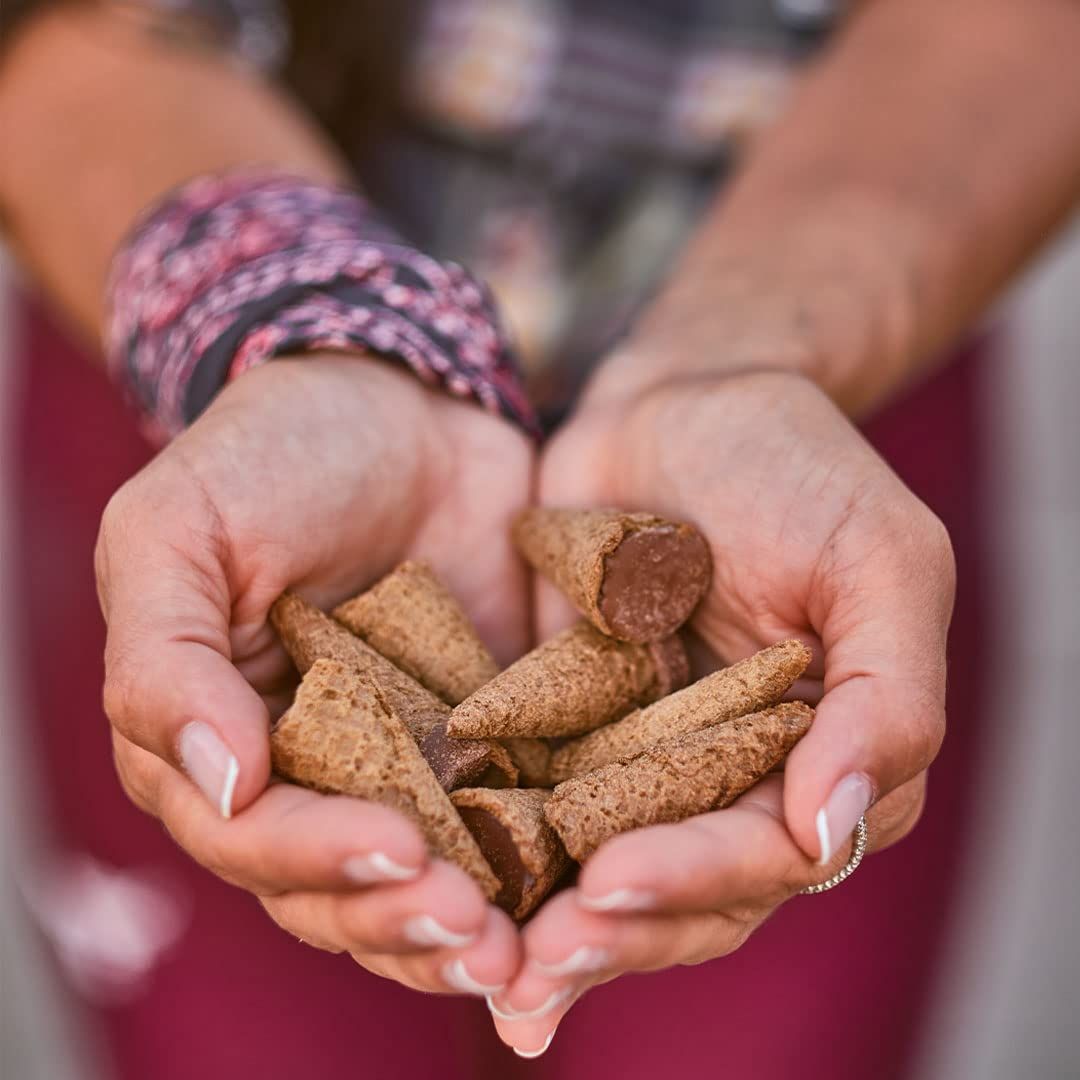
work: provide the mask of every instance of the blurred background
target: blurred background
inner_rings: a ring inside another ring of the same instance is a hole
[[[931,774],[927,812],[914,834],[827,897],[794,901],[734,956],[712,963],[727,973],[715,984],[699,968],[620,981],[580,1003],[544,1061],[525,1065],[495,1045],[486,1011],[479,1002],[435,1002],[382,982],[374,990],[400,1005],[400,1018],[363,1026],[362,974],[349,961],[308,950],[273,927],[254,901],[200,870],[127,801],[112,776],[108,728],[100,706],[104,633],[94,594],[92,552],[100,514],[112,491],[151,457],[128,408],[0,248],[0,1079],[5,1080],[188,1080],[194,1067],[206,1080],[249,1075],[250,1047],[267,1044],[314,1075],[336,1076],[319,1049],[357,1036],[357,1073],[385,1080],[439,1074],[439,1054],[475,1062],[478,1078],[697,1075],[679,1070],[679,1025],[716,1024],[722,1046],[715,1075],[749,1076],[771,1023],[790,1035],[790,1074],[815,1079],[800,1066],[799,1040],[834,1038],[832,1075],[919,1080],[1066,1080],[1080,1076],[1080,937],[1073,928],[1080,883],[1074,791],[1080,755],[1073,691],[1080,655],[1080,218],[1064,230],[941,369],[867,424],[867,436],[950,528],[959,560],[959,588],[951,663],[950,713],[959,717]],[[492,281],[528,358],[562,338],[570,361],[597,354],[596,331],[608,335],[676,246],[728,165],[726,149],[777,109],[789,64],[734,57],[697,65],[683,136],[716,152],[706,168],[658,169],[637,191],[618,190],[626,209],[591,255],[566,269],[587,231],[532,191],[527,155],[506,172],[446,148],[451,125],[496,124],[493,91],[522,109],[540,94],[526,65],[476,68],[489,43],[480,32],[462,46],[459,66],[427,63],[417,92],[438,115],[438,138],[398,147],[398,165],[420,164],[439,180],[446,222],[411,221]],[[884,1011],[895,987],[904,1012],[882,1032],[847,1022],[843,1007],[879,990]],[[621,1018],[647,977],[656,988],[656,1036],[626,1030]],[[849,998],[818,1002],[814,980],[824,964],[851,969]],[[556,397],[581,376],[570,364],[529,374]],[[416,1045],[418,1027],[436,1051],[424,1074],[400,1063],[402,1047]],[[263,21],[246,44],[263,59],[281,49],[280,26]],[[770,8],[801,21],[833,6],[821,0],[783,0]],[[493,208],[474,237],[462,233],[477,202]],[[609,317],[600,328],[577,316],[600,307]],[[749,992],[748,972],[776,972]],[[860,1073],[872,1052],[888,1066]],[[576,208],[587,222],[598,196]],[[650,254],[645,270],[628,254]]]

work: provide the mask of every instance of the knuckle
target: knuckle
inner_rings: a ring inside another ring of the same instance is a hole
[[[130,679],[110,663],[108,672],[105,677],[105,685],[102,691],[102,705],[105,709],[105,713],[113,727],[122,728],[126,719],[130,716],[133,693]]]
[[[192,854],[203,867],[229,884],[242,885],[243,876],[236,864],[235,855],[222,835],[206,837],[196,845],[186,836],[182,838],[175,833],[178,843]],[[223,829],[218,833],[225,833]]]
[[[939,701],[928,702],[921,708],[914,709],[911,716],[908,741],[910,762],[909,773],[913,776],[925,770],[936,758],[943,744],[946,728],[945,712]]]
[[[266,913],[279,928],[302,943],[320,950],[335,954],[339,954],[345,951],[342,946],[311,925],[311,920],[290,898],[274,898],[262,897],[259,901]]]
[[[356,905],[346,902],[341,907],[338,913],[338,926],[342,939],[348,943],[351,951],[358,949],[379,951],[380,946],[385,947],[389,936],[379,919],[370,917]]]
[[[927,789],[926,774],[922,773],[913,780],[896,789],[880,800],[871,811],[869,818],[871,846],[874,851],[882,850],[908,836],[919,822],[925,807]]]
[[[143,770],[133,758],[124,744],[114,737],[113,742],[113,757],[114,767],[122,789],[127,797],[140,811],[156,817],[156,808],[152,793],[153,786]]]

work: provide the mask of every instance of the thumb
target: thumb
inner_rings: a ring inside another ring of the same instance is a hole
[[[156,512],[148,525],[146,513],[128,498],[115,497],[106,512],[97,549],[98,589],[108,628],[105,659],[104,708],[113,726],[126,738],[185,773],[225,818],[253,801],[266,786],[270,772],[267,710],[262,700],[231,662],[229,638],[230,596],[224,570],[213,551],[221,548],[203,532],[181,524],[193,511]]]
[[[947,537],[940,546],[932,532],[915,558],[898,556],[886,546],[882,558],[848,564],[855,568],[841,573],[824,589],[825,614],[820,630],[825,650],[825,692],[809,732],[790,754],[785,768],[784,809],[789,829],[803,851],[824,865],[842,848],[862,815],[876,802],[926,769],[935,758],[944,735],[946,637],[952,609],[954,572]]]

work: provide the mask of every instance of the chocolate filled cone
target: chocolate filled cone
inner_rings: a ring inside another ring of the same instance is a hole
[[[447,728],[451,736],[473,738],[548,737],[580,734],[606,724],[636,705],[648,703],[685,684],[689,669],[685,652],[677,636],[648,646],[619,642],[602,634],[583,621],[532,650],[454,708]]]
[[[549,788],[554,785],[550,780],[551,748],[545,740],[534,738],[508,738],[501,741],[518,771],[520,785],[525,788]]]
[[[479,845],[481,851],[502,885],[494,901],[514,918],[521,920],[533,911],[557,882],[569,865],[569,860],[561,842],[544,817],[543,808],[552,793],[548,790],[520,789],[496,791],[480,788],[466,788],[453,793],[451,800]]]
[[[476,880],[490,900],[499,892],[500,884],[402,721],[380,692],[345,663],[323,658],[312,663],[299,688],[294,703],[270,732],[271,758],[277,774],[320,792],[348,795],[378,802],[401,811],[418,825],[433,852],[462,868]]]
[[[498,673],[498,666],[454,596],[442,584],[425,563],[405,562],[367,591],[337,606],[331,615],[443,701],[455,706]]]
[[[359,638],[319,610],[291,592],[285,592],[271,608],[271,621],[295,665],[303,676],[318,659],[334,659],[374,684],[424,752],[444,788],[449,790],[484,780],[500,786],[512,786],[517,781],[517,771],[504,748],[493,742],[450,740],[445,737],[450,711],[447,705]]]
[[[555,583],[598,630],[621,640],[633,642],[658,641],[671,635],[687,620],[709,587],[712,569],[709,548],[698,530],[687,524],[669,521],[654,515],[613,510],[583,510],[532,508],[523,511],[514,522],[513,535],[517,548],[531,565]]]
[[[746,659],[714,673],[611,724],[567,742],[550,754],[544,774],[547,784],[555,784],[593,770],[618,759],[633,755],[660,741],[722,723],[777,703],[803,673],[811,659],[810,650],[800,641],[791,639],[769,647]]]
[[[447,704],[456,705],[499,673],[499,668],[463,609],[426,564],[406,561],[368,591],[340,604],[331,615]],[[473,782],[488,787],[512,787],[519,773],[524,786],[544,786],[550,749],[540,741],[522,739],[507,747],[508,757],[498,747],[490,750],[490,763],[485,774],[453,783],[454,787]],[[454,752],[443,726],[430,736],[431,746],[424,750],[430,763]]]
[[[811,725],[814,710],[801,703],[787,703],[654,745],[634,757],[624,759],[558,785],[543,811],[573,859],[582,862],[610,837],[638,828],[661,823],[671,823],[727,806],[780,763]]]

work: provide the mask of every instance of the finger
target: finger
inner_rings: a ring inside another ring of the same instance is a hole
[[[818,590],[821,610],[819,631],[825,648],[826,674],[823,694],[811,729],[791,753],[786,764],[785,813],[788,826],[804,852],[826,864],[850,836],[858,820],[872,802],[923,772],[935,757],[944,734],[945,650],[952,605],[954,576],[947,536],[930,514],[907,501],[904,521],[890,529],[877,521],[875,534],[890,537],[887,545],[874,548],[870,535],[855,535],[824,571]]]
[[[382,953],[407,954],[442,949],[463,949],[476,943],[484,929],[488,907],[477,885],[459,868],[434,860],[414,882],[381,884],[356,893],[346,895],[324,892],[294,892],[262,899],[263,906],[280,925],[294,935],[321,948],[352,953]]]
[[[523,957],[521,938],[512,920],[498,908],[488,906],[484,928],[475,941],[463,949],[443,949],[388,958],[392,964],[384,967],[398,981],[421,991],[446,994],[460,994],[482,997],[503,991],[519,972]],[[365,966],[378,958],[368,954],[356,954],[355,959]]]
[[[739,946],[751,929],[742,922],[711,914],[685,915],[675,917],[630,915],[615,917],[584,911],[574,895],[575,890],[569,890],[548,903],[525,931],[526,961],[521,973],[504,994],[494,996],[488,1003],[501,1039],[522,1054],[546,1048],[558,1023],[581,994],[591,986],[625,972],[654,970],[680,963],[691,963],[727,953]]]
[[[229,636],[230,597],[221,562],[222,537],[184,525],[186,507],[156,505],[149,497],[128,494],[115,497],[103,521],[97,556],[99,590],[108,626],[104,704],[111,723],[129,740],[186,773],[223,818],[248,805],[265,786],[269,776],[268,717],[263,702],[230,661]]]
[[[348,797],[322,795],[288,783],[273,783],[243,813],[226,822],[187,779],[159,759],[116,734],[113,741],[117,767],[126,790],[141,808],[161,819],[176,842],[205,867],[231,883],[263,896],[298,890],[334,889],[343,890],[376,883],[409,880],[419,877],[427,860],[424,842],[416,826],[392,809]]]
[[[847,861],[851,845],[842,845],[824,870],[802,851],[791,836],[783,820],[782,775],[765,778],[729,808],[692,818],[678,824],[656,826],[623,834],[603,845],[586,863],[578,879],[578,895],[584,908],[603,913],[661,912],[666,913],[715,911],[746,906],[774,907],[807,886],[826,879]],[[911,829],[921,809],[926,777],[920,776],[879,804],[870,817],[870,850],[880,850]]]

